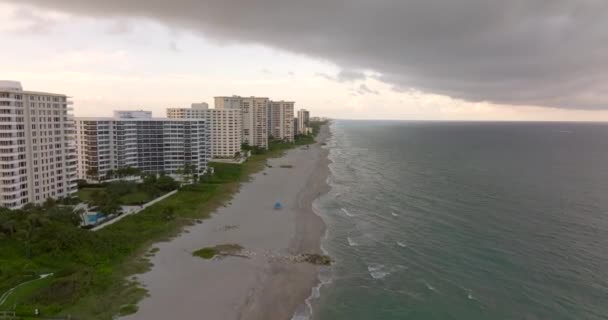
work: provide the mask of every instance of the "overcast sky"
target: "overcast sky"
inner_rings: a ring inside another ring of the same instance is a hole
[[[0,0],[0,37],[4,40],[0,54],[0,78],[21,81],[25,89],[65,93],[74,96],[76,115],[109,115],[113,109],[145,108],[162,117],[165,107],[189,106],[191,102],[211,101],[215,95],[254,95],[296,101],[298,107],[309,108],[314,114],[338,118],[470,120],[608,120],[608,1],[598,0],[299,0]]]

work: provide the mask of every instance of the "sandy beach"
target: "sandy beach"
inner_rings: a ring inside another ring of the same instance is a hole
[[[122,319],[275,319],[280,320],[291,319],[295,311],[311,293],[311,289],[318,283],[318,267],[305,263],[292,263],[276,257],[304,253],[320,253],[320,243],[324,228],[323,220],[312,211],[312,203],[320,195],[328,191],[326,180],[329,171],[328,167],[327,150],[320,145],[329,135],[329,127],[323,126],[316,143],[308,148],[299,148],[288,151],[284,157],[268,160],[271,166],[254,175],[251,181],[244,184],[231,202],[202,223],[188,228],[185,232],[171,241],[157,244],[159,251],[151,260],[153,268],[138,278],[148,291],[149,296],[139,303],[139,312]],[[206,260],[192,256],[192,252],[201,248],[226,243],[240,244],[251,254],[250,258],[229,257],[218,260]],[[278,200],[283,204],[283,209],[276,210],[272,207]],[[292,168],[281,168],[280,165],[292,165]]]

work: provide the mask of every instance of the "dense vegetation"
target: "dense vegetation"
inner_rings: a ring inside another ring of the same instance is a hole
[[[142,183],[138,183],[130,181],[116,181],[80,188],[78,195],[80,199],[105,214],[113,214],[118,213],[121,205],[141,205],[154,199],[179,187],[179,183],[169,176],[163,175],[158,177],[153,175],[145,176]]]
[[[73,207],[50,201],[41,206],[29,205],[19,210],[0,209],[0,296],[9,289],[26,282],[11,294],[3,304],[0,300],[0,311],[15,310],[19,316],[26,319],[33,316],[34,308],[40,309],[42,315],[73,315],[80,319],[109,319],[118,314],[127,314],[137,311],[135,304],[146,292],[137,285],[134,275],[149,269],[148,257],[154,254],[156,248],[150,248],[153,243],[175,236],[184,226],[199,222],[219,206],[227,202],[238,189],[241,182],[246,181],[251,174],[264,168],[267,158],[281,155],[284,150],[315,141],[312,137],[299,138],[295,144],[273,143],[268,150],[261,154],[254,155],[241,165],[220,163],[211,163],[215,170],[215,175],[201,177],[200,182],[181,188],[179,192],[155,205],[99,231],[93,232],[79,228],[80,214],[73,212]],[[173,180],[162,178],[148,178],[140,188],[124,182],[109,183],[96,195],[89,194],[89,201],[99,197],[98,207],[109,206],[111,202],[121,203],[123,195],[135,192],[145,192],[155,196],[178,187]],[[53,273],[48,277],[38,280],[40,275]]]

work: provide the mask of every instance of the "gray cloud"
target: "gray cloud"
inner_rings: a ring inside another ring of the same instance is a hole
[[[367,85],[363,84],[361,84],[356,90],[357,93],[361,95],[369,94],[373,94],[378,95],[379,93],[378,91],[370,89]]]
[[[337,77],[334,77],[325,73],[315,73],[315,76],[323,78],[327,80],[333,81],[337,81],[336,78]]]
[[[154,19],[175,28],[189,29],[223,41],[262,44],[335,62],[345,70],[372,70],[380,74],[379,79],[393,85],[398,90],[416,89],[474,101],[486,100],[499,103],[526,104],[566,108],[591,109],[608,108],[608,1],[602,0],[361,0],[175,0],[171,1],[117,0],[3,0],[21,4],[25,3],[86,15],[113,17],[141,17]]]
[[[42,35],[50,33],[59,23],[58,21],[52,18],[42,15],[38,14],[35,9],[31,8],[22,7],[13,12],[12,17],[16,20],[20,21],[25,22],[25,25],[14,30],[14,32],[21,32],[29,34],[33,34]]]
[[[365,80],[366,78],[365,74],[363,72],[355,70],[343,69],[338,73],[337,77],[337,81],[342,82],[347,82],[361,80]]]
[[[129,34],[133,29],[132,24],[128,21],[124,19],[120,19],[116,21],[107,29],[107,33],[113,35],[122,35]]]
[[[342,83],[347,82],[351,82],[360,80],[364,80],[368,77],[362,72],[357,70],[343,69],[336,76],[332,76],[328,74],[324,73],[316,73],[315,75],[326,79],[332,81],[340,82]]]

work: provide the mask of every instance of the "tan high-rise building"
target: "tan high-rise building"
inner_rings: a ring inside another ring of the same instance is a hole
[[[261,97],[245,97],[234,96],[230,97],[215,97],[215,109],[221,110],[228,109],[240,109],[242,116],[242,137],[243,143],[247,143],[251,146],[255,146],[263,148],[268,148],[268,109],[269,99]]]
[[[268,121],[269,135],[273,137],[276,140],[281,140],[289,142],[294,142],[294,124],[293,120],[294,116],[294,102],[278,101],[270,101],[268,111]]]
[[[211,130],[211,149],[212,157],[217,158],[231,158],[241,152],[242,138],[242,116],[240,108],[213,109],[209,109],[207,103],[192,104],[192,108],[167,108],[167,117],[171,119],[205,119],[209,123]]]
[[[0,206],[11,208],[18,208],[28,203],[41,203],[50,198],[68,197],[77,192],[77,187],[74,121],[71,114],[72,108],[67,106],[72,104],[64,94],[24,91],[18,81],[0,81]]]

